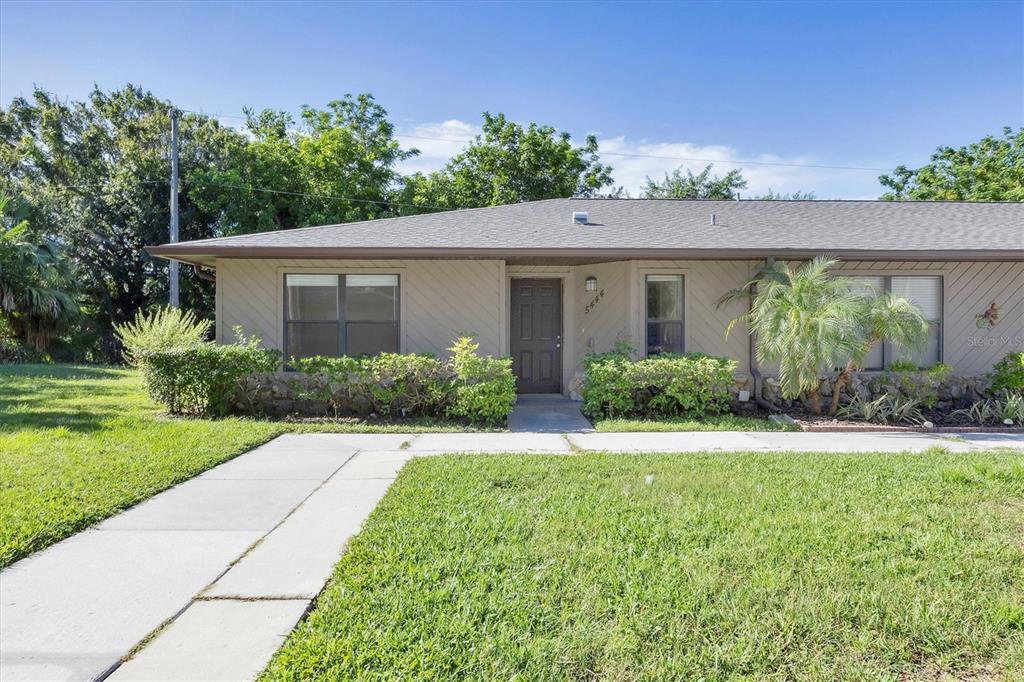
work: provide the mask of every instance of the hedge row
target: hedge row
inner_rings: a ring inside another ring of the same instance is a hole
[[[496,358],[477,355],[478,345],[466,337],[455,340],[449,360],[442,361],[430,355],[385,353],[374,356],[352,357],[316,357],[291,361],[292,369],[319,379],[314,382],[294,382],[294,388],[302,399],[325,402],[335,415],[433,416],[454,418],[473,423],[494,424],[506,419],[515,400],[515,384],[510,358]],[[244,340],[233,344],[203,343],[193,347],[141,352],[137,360],[150,395],[172,413],[223,416],[243,405],[252,405],[247,395],[247,377],[276,371],[282,362],[279,352],[260,348],[255,340]]]
[[[665,354],[634,361],[621,352],[589,356],[584,362],[586,376],[582,392],[583,412],[592,419],[626,417],[642,417],[647,418],[670,417],[697,418],[728,412],[730,408],[733,377],[737,364],[734,360],[691,353],[685,354]]]

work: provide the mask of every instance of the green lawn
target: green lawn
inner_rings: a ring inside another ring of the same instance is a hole
[[[285,643],[263,676],[271,680],[349,679],[654,680],[1024,680],[1024,457],[1019,452],[954,454],[938,449],[919,455],[751,453],[739,454],[530,456],[453,456],[412,460],[341,559],[316,608]]]
[[[453,430],[452,425],[429,421],[398,424],[374,424],[337,422],[291,423],[236,419],[210,420],[165,418],[145,394],[135,370],[61,365],[0,365],[0,566],[6,565],[197,474],[285,431],[375,431],[412,432]]]
[[[800,431],[799,427],[792,425],[782,425],[764,418],[728,414],[700,419],[672,418],[664,418],[656,420],[638,419],[605,419],[594,422],[595,430],[599,432],[671,432],[694,431]]]

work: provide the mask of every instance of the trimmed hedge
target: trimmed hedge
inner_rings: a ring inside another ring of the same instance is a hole
[[[448,350],[453,354],[448,363],[454,374],[453,393],[450,404],[446,408],[447,414],[474,423],[498,423],[504,421],[510,413],[516,400],[516,381],[512,369],[512,361],[510,357],[497,358],[477,355],[479,345],[467,337],[459,337]]]
[[[219,344],[208,342],[182,348],[138,351],[133,358],[141,370],[143,379],[150,396],[172,413],[214,416],[224,416],[229,412],[233,397],[238,393],[245,378],[251,374],[274,371],[280,363],[280,354],[276,351],[260,348],[257,339],[253,338],[232,344]]]
[[[634,361],[622,352],[588,356],[583,362],[586,376],[582,391],[584,414],[593,419],[627,417],[643,417],[647,418],[670,417],[697,418],[729,412],[733,377],[737,364],[734,360],[693,353],[681,354],[665,354]]]
[[[450,417],[478,424],[497,424],[507,419],[515,400],[515,379],[511,369],[511,359],[477,355],[478,345],[467,336],[456,340],[450,349],[452,357],[444,363],[431,355],[385,353],[373,356],[355,357],[317,357],[292,360],[292,367],[305,375],[320,376],[323,380],[315,388],[302,390],[299,397],[326,403],[335,415],[375,413],[388,416],[429,416]]]
[[[298,372],[322,379],[309,388],[302,388],[301,382],[291,382],[298,398],[325,403],[335,416],[377,414],[387,416],[402,415],[443,416],[443,407],[447,402],[452,375],[442,362],[429,355],[384,353],[374,356],[352,357],[347,356],[333,357],[318,356],[290,361],[292,368]]]
[[[515,382],[510,359],[477,355],[478,345],[465,336],[454,341],[451,358],[444,362],[430,355],[385,353],[373,356],[349,357],[317,357],[293,360],[290,365],[299,372],[318,379],[313,382],[290,382],[299,399],[324,403],[335,416],[349,415],[416,416],[449,417],[477,424],[498,424],[506,419],[515,401]],[[183,348],[138,351],[136,357],[150,396],[172,413],[221,417],[248,404],[242,412],[256,413],[247,378],[255,374],[273,373],[280,367],[281,355],[276,351],[259,348],[257,339],[240,338],[236,343],[223,345],[206,342]]]

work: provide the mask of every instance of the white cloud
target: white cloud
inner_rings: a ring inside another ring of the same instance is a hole
[[[613,175],[617,185],[623,185],[633,196],[637,196],[647,177],[658,179],[677,168],[698,173],[711,162],[714,166],[712,173],[721,176],[733,168],[740,168],[749,186],[740,195],[749,197],[765,194],[770,190],[780,193],[813,191],[817,198],[876,198],[879,193],[877,179],[878,171],[813,168],[797,165],[762,165],[771,163],[788,164],[831,165],[823,163],[810,154],[787,156],[767,153],[744,154],[731,147],[723,145],[696,145],[684,142],[665,142],[631,141],[626,137],[602,138],[599,150],[605,154],[603,160],[614,168]]]
[[[766,194],[770,189],[778,193],[814,192],[818,199],[841,198],[847,199],[876,198],[882,192],[877,180],[880,171],[806,167],[826,165],[845,165],[822,161],[811,153],[786,156],[764,152],[741,151],[726,145],[697,145],[686,142],[635,140],[621,136],[599,139],[602,161],[612,166],[615,186],[623,185],[633,197],[638,197],[647,177],[658,179],[677,168],[698,173],[709,163],[714,163],[713,174],[723,175],[733,168],[740,168],[749,186],[740,193],[744,197]],[[467,140],[480,133],[480,126],[453,118],[439,123],[426,123],[400,128],[395,135],[404,148],[414,147],[422,151],[419,156],[402,163],[399,168],[401,173],[428,172],[441,168],[446,161],[464,148]],[[761,165],[770,163],[798,165]]]
[[[481,132],[481,128],[477,125],[453,119],[442,122],[420,124],[406,128],[399,128],[396,132],[396,137],[403,149],[414,148],[420,150],[420,154],[399,164],[398,171],[403,174],[410,174],[416,172],[428,172],[437,170],[466,146],[466,142]]]

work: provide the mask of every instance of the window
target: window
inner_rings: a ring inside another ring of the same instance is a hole
[[[929,334],[926,343],[919,349],[899,349],[891,348],[886,344],[885,353],[887,364],[890,360],[903,359],[910,360],[920,367],[927,367],[941,361],[942,315],[942,278],[937,276],[894,276],[889,279],[889,288],[892,293],[906,298],[920,309],[925,319],[929,321]]]
[[[863,277],[855,276],[850,278],[856,286],[861,287],[866,291],[874,291],[880,294],[889,292],[906,298],[920,309],[925,319],[929,321],[929,334],[926,342],[921,349],[899,349],[888,343],[877,344],[865,359],[863,368],[869,370],[879,370],[889,366],[894,360],[910,360],[920,367],[927,367],[941,361],[942,317],[942,301],[943,295],[942,278],[938,276],[877,276]]]
[[[399,276],[392,275],[286,274],[285,279],[286,356],[299,358],[320,355],[328,356],[370,354],[399,351]]]
[[[661,353],[682,353],[684,349],[684,318],[683,275],[647,275],[646,280],[646,297],[647,355],[655,355]]]

